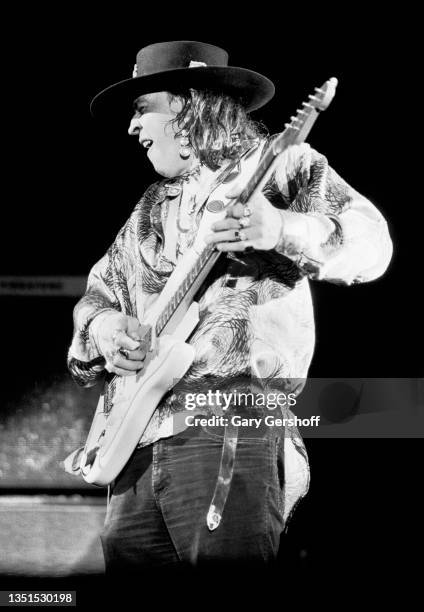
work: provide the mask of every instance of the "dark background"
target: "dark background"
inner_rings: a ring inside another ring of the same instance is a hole
[[[12,46],[14,59],[5,101],[11,106],[3,118],[12,138],[6,153],[10,165],[5,180],[11,188],[3,206],[0,275],[85,275],[106,250],[146,187],[156,178],[136,140],[126,135],[126,120],[119,129],[97,124],[89,115],[89,102],[97,92],[112,83],[130,77],[138,48],[160,40],[193,39],[220,45],[229,51],[230,63],[260,71],[276,83],[276,97],[253,117],[264,122],[272,134],[279,131],[309,93],[332,75],[340,80],[335,98],[328,110],[320,117],[308,140],[349,183],[375,203],[387,218],[394,245],[393,262],[383,278],[369,284],[346,287],[317,282],[312,284],[316,312],[317,344],[310,375],[325,377],[415,377],[423,375],[420,280],[422,276],[422,206],[416,149],[419,104],[415,101],[418,70],[418,40],[412,14],[389,12],[372,17],[367,10],[347,6],[330,13],[276,9],[256,7],[233,16],[221,7],[218,16],[212,6],[180,7],[172,15],[166,8],[148,11],[140,4],[126,8],[47,11],[21,15]],[[422,439],[402,440],[307,440],[312,472],[311,492],[300,506],[288,534],[282,558],[294,568],[330,581],[336,569],[348,580],[382,569],[408,568],[419,545],[418,486]],[[36,384],[65,376],[64,360],[72,332],[71,313],[75,300],[67,298],[2,298],[3,391],[8,408]]]

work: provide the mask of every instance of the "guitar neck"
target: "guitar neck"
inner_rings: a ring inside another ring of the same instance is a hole
[[[188,293],[192,293],[194,288],[199,288],[218,259],[221,253],[215,250],[212,245],[207,245],[197,257],[194,263],[161,313],[157,319],[155,327],[156,336],[160,335],[180,305],[186,297]]]
[[[285,129],[273,142],[264,154],[256,169],[237,199],[239,203],[246,204],[258,188],[263,185],[273,172],[276,160],[292,145],[304,142],[313,126],[320,112],[326,109],[334,96],[337,80],[333,78],[328,80],[321,88],[315,88],[315,93],[309,96],[309,101],[302,104],[302,108],[298,110],[296,115],[291,117],[290,123],[285,123]],[[220,252],[211,245],[206,245],[167,304],[156,321],[155,332],[159,336],[189,292],[195,287],[200,287],[220,256]]]

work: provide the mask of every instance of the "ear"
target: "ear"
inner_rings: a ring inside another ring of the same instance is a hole
[[[176,115],[181,112],[181,111],[183,107],[183,102],[179,97],[172,94],[168,92],[169,107],[171,112],[172,113]]]

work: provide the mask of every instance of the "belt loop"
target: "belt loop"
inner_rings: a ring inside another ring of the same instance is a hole
[[[238,438],[238,426],[229,423],[225,428],[219,472],[212,500],[208,511],[206,520],[209,530],[213,531],[219,526],[230,487],[233,474],[235,457]]]

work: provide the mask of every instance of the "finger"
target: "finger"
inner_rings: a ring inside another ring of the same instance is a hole
[[[229,191],[224,194],[226,198],[231,199],[235,198],[239,196],[243,190],[244,186],[240,184],[236,183],[231,187]]]
[[[215,222],[211,227],[211,229],[215,231],[219,231],[231,229],[235,229],[239,228],[239,222],[237,219],[231,218],[226,218],[222,220]]]
[[[246,206],[240,203],[230,206],[227,210],[227,214],[226,212],[227,217],[241,218],[241,217],[245,216]]]
[[[146,351],[140,349],[132,351],[130,350],[124,349],[120,349],[119,353],[123,354],[124,358],[135,361],[144,361],[144,360],[146,356]]]
[[[118,352],[113,356],[112,361],[112,365],[117,368],[120,368],[124,370],[137,371],[143,367],[143,360],[133,360],[127,359]]]
[[[129,317],[127,320],[127,334],[133,339],[137,341],[141,340],[142,336],[142,327],[138,319],[134,317]]]
[[[216,250],[223,252],[244,252],[247,247],[252,246],[251,241],[239,241],[237,242],[222,242],[216,245]]]
[[[209,244],[214,243],[234,241],[238,241],[238,238],[235,233],[235,232],[239,230],[229,230],[225,231],[220,231],[205,237],[205,241]]]
[[[125,370],[117,367],[112,364],[106,364],[105,368],[111,373],[120,376],[133,376],[137,374],[137,371]]]
[[[122,330],[118,330],[114,336],[114,345],[120,348],[124,348],[130,350],[135,350],[139,348],[140,342],[135,340],[128,336],[126,332]]]

